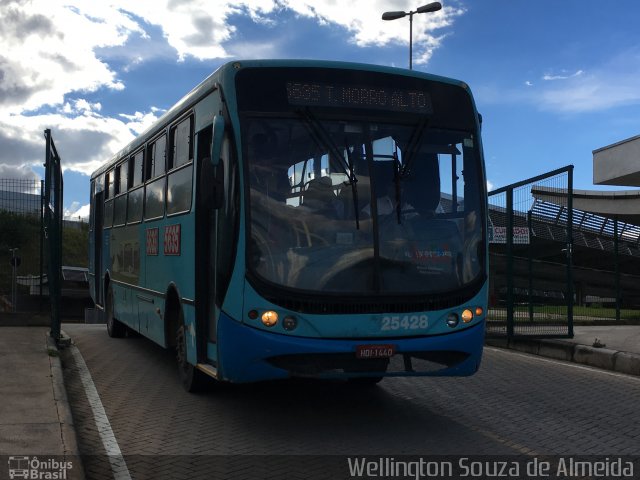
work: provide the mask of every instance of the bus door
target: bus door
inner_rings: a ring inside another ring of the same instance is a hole
[[[104,204],[104,191],[95,192],[94,203],[94,227],[93,231],[94,257],[94,273],[95,303],[104,306],[103,295],[102,257],[103,216]]]
[[[217,323],[221,306],[226,295],[234,264],[237,240],[237,232],[239,212],[239,186],[237,162],[231,146],[230,133],[226,132],[223,139],[212,134],[214,129],[210,127],[198,133],[197,145],[198,153],[198,179],[197,212],[196,269],[197,275],[196,302],[197,316],[201,320],[197,322],[199,345],[198,343],[199,360],[202,353],[215,352],[217,341]],[[218,165],[214,167],[210,164],[211,146],[215,139],[220,157]],[[217,128],[222,129],[222,125],[218,124]],[[209,344],[215,348],[209,349]],[[217,358],[210,358],[211,362]]]
[[[198,361],[202,362],[207,360],[207,343],[216,343],[215,280],[215,254],[216,220],[215,211],[212,207],[211,189],[212,185],[213,169],[210,162],[212,131],[212,127],[210,126],[197,133],[196,141],[197,149],[196,169],[197,175],[196,218],[196,253],[195,257],[196,289],[196,321]]]

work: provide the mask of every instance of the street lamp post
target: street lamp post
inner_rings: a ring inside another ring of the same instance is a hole
[[[434,12],[439,10],[443,7],[440,2],[433,2],[426,5],[419,7],[414,11],[405,12],[403,11],[389,11],[382,14],[382,19],[387,21],[402,18],[408,15],[410,23],[410,31],[409,54],[409,69],[412,69],[412,19],[414,14],[419,13],[425,13]]]

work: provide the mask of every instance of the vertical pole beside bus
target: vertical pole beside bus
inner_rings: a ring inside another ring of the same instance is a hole
[[[506,206],[507,214],[506,237],[507,272],[507,338],[510,339],[514,336],[514,298],[513,294],[514,286],[514,272],[513,249],[513,187],[506,190]]]
[[[619,256],[619,240],[618,219],[617,214],[614,218],[614,261],[615,283],[615,296],[616,322],[620,321],[621,294],[620,289],[620,279]]]
[[[532,324],[534,320],[533,295],[533,252],[532,241],[533,237],[532,226],[532,212],[530,209],[527,213],[527,221],[529,233],[528,258],[528,300],[529,320]]]
[[[61,212],[62,204],[62,176],[60,166],[60,159],[58,155],[52,138],[50,129],[45,129],[46,144],[45,183],[45,219],[49,250],[48,274],[49,292],[51,307],[51,328],[50,335],[57,343],[61,336],[60,321],[60,302],[61,266],[61,244],[62,216]]]
[[[45,234],[44,223],[45,194],[45,181],[41,179],[40,186],[41,190],[40,207],[40,264],[39,272],[40,274],[39,285],[39,312],[42,312],[43,300],[43,291],[44,259],[44,238]]]
[[[569,165],[568,170],[567,201],[567,244],[566,248],[567,256],[567,294],[568,298],[567,307],[568,336],[572,339],[574,335],[573,316],[574,294],[572,269],[573,227],[573,165]]]

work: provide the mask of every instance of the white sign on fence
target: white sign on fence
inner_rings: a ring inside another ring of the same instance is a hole
[[[500,244],[506,244],[506,234],[507,228],[500,226],[495,226],[489,225],[489,243]],[[513,244],[530,244],[529,231],[528,227],[517,227],[513,226]]]

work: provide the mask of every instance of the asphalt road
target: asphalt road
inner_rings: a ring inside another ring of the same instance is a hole
[[[226,387],[201,394],[186,394],[179,385],[173,354],[142,338],[109,339],[104,325],[68,325],[63,326],[85,361],[130,478],[250,478],[249,466],[268,465],[268,476],[263,470],[256,478],[310,478],[314,472],[324,478],[336,478],[328,466],[344,461],[344,456],[457,455],[523,455],[529,458],[548,455],[635,455],[640,451],[640,377],[633,377],[494,348],[486,347],[481,371],[469,378],[406,378],[386,379],[375,388],[360,389],[341,383],[291,381]],[[105,455],[104,420],[97,422],[81,378],[77,357],[68,349],[62,353],[65,379],[88,478],[113,478],[113,464]],[[290,456],[301,456],[292,468]]]

